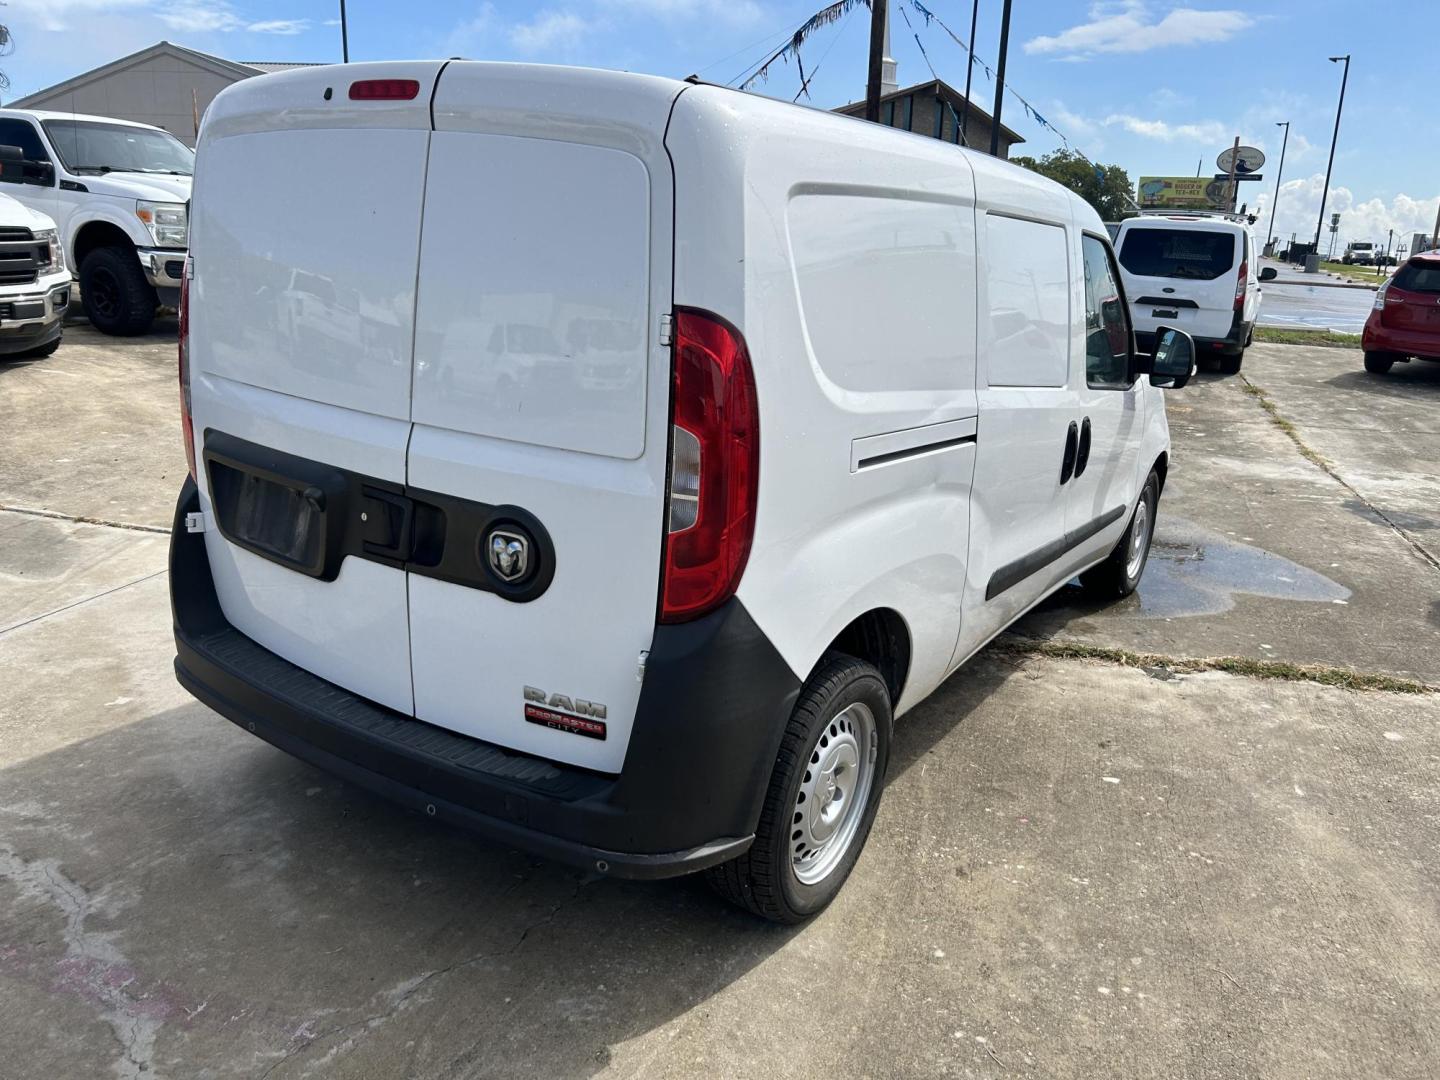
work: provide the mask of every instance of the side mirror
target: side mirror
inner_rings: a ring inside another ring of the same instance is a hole
[[[18,147],[11,145],[0,145],[0,182],[7,183],[21,184],[25,182],[25,162],[23,151]]]
[[[1263,282],[1273,280],[1278,277],[1278,271],[1272,267],[1265,267],[1260,270],[1259,276],[1259,280]]]
[[[1174,328],[1159,327],[1157,333],[1155,353],[1148,364],[1152,385],[1169,389],[1181,389],[1187,384],[1195,369],[1195,348],[1193,340],[1188,333]]]

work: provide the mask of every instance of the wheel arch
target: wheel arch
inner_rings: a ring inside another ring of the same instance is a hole
[[[825,655],[836,651],[873,664],[884,678],[893,703],[898,703],[909,675],[912,655],[912,642],[909,628],[902,616],[892,608],[879,607],[868,610],[851,621],[829,644],[815,666],[823,663]]]
[[[123,246],[132,250],[136,248],[135,242],[126,230],[114,222],[103,219],[94,219],[84,223],[76,232],[72,244],[73,269],[77,272],[81,263],[88,254],[101,247]]]
[[[1159,493],[1163,493],[1168,472],[1168,451],[1162,451],[1155,460],[1150,470],[1155,473],[1157,477],[1159,485]]]

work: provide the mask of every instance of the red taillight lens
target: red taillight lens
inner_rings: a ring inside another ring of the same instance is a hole
[[[419,90],[419,81],[406,79],[373,79],[356,81],[350,85],[348,95],[351,100],[412,100],[417,97]]]
[[[682,309],[674,316],[672,460],[660,621],[681,623],[711,611],[733,595],[745,567],[754,531],[759,457],[758,415],[754,379],[744,340],[737,329],[713,314]]]
[[[187,255],[182,277],[179,313],[178,374],[179,382],[182,431],[189,474],[193,479],[196,475],[193,428],[191,414],[191,390],[188,351],[189,345],[189,301],[191,266]]]
[[[1234,309],[1239,310],[1243,309],[1247,290],[1248,274],[1248,262],[1242,261],[1240,266],[1234,302]]]

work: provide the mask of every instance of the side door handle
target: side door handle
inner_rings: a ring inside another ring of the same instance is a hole
[[[1087,466],[1091,447],[1091,422],[1088,416],[1083,419],[1080,431],[1073,475],[1077,478],[1083,474]]]
[[[1075,473],[1078,448],[1078,428],[1076,422],[1071,421],[1068,428],[1064,452],[1063,456],[1060,482],[1062,486],[1068,482]]]

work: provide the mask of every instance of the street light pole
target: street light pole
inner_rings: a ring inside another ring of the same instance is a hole
[[[1286,149],[1288,145],[1288,134],[1290,122],[1277,122],[1275,126],[1281,126],[1285,129],[1282,144],[1282,152],[1277,169],[1275,193],[1272,203],[1272,212],[1267,236],[1266,247],[1268,248],[1273,240],[1275,215],[1278,204],[1278,197]]]
[[[340,24],[342,39],[342,63],[348,63],[348,25],[347,21],[345,0],[340,0]]]
[[[990,155],[998,158],[1004,87],[1008,47],[1008,39],[1011,17],[1011,0],[1004,0],[1002,15],[1002,22],[997,71],[995,105],[993,115],[990,148]]]
[[[968,118],[974,62],[974,49],[978,16],[979,0],[974,0],[972,7],[972,21],[970,31],[967,59],[967,75],[964,95],[965,99],[961,120],[962,142],[968,147]]]
[[[875,123],[879,121],[885,31],[888,17],[886,0],[871,0],[870,4],[872,16],[868,65],[868,72],[866,102],[866,120]]]
[[[1326,174],[1314,243],[1314,251],[1318,257],[1320,236],[1324,221],[1325,206],[1328,199],[1328,192],[1339,129],[1351,55],[1348,54],[1342,57],[1328,57],[1331,62],[1344,62],[1344,70],[1340,93]]]

